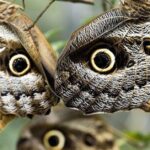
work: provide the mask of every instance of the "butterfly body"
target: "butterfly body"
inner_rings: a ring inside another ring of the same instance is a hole
[[[56,91],[62,98],[67,106],[80,110],[87,114],[102,112],[114,112],[122,110],[129,110],[137,108],[141,108],[146,111],[149,111],[149,105],[150,93],[149,89],[150,85],[149,81],[150,74],[149,70],[150,66],[150,59],[148,45],[150,31],[149,33],[150,23],[148,19],[140,19],[133,13],[128,13],[124,6],[121,8],[114,9],[101,15],[86,25],[82,27],[73,34],[58,61],[56,76]],[[142,6],[147,7],[144,4]]]

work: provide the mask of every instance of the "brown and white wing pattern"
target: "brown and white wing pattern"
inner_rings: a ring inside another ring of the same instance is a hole
[[[50,115],[49,119],[46,119],[42,118],[42,123],[40,117],[39,121],[34,122],[22,131],[21,135],[18,141],[17,148],[17,150],[71,150],[119,150],[119,146],[117,144],[117,140],[111,127],[106,124],[99,116],[85,117],[75,111],[60,109],[60,111],[56,111],[56,110]],[[52,120],[54,116],[54,120],[57,118],[57,122]]]
[[[28,17],[20,12],[19,6],[6,1],[0,0],[0,112],[4,115],[24,116],[33,115],[41,115],[46,114],[50,112],[51,106],[55,105],[58,100],[55,96],[52,91],[54,82],[53,77],[56,64],[56,57],[52,48],[48,43],[40,31],[36,26],[31,29],[27,28],[33,23]],[[47,82],[47,78],[49,75],[49,82]]]
[[[150,111],[150,64],[150,17],[149,13],[150,7],[150,0],[125,0],[121,7],[109,11],[99,16],[88,24],[82,27],[73,33],[68,43],[58,61],[55,82],[56,93],[64,100],[66,106],[80,110],[87,114],[105,112],[111,113],[118,111],[140,108],[146,111]]]

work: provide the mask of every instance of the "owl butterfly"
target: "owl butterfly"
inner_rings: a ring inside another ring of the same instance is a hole
[[[29,30],[26,30],[32,22],[29,18],[20,12],[20,7],[14,4],[1,0],[0,1],[0,96],[0,109],[1,117],[0,128],[7,122],[7,117],[12,118],[9,116],[25,116],[46,114],[49,113],[51,106],[57,103],[57,99],[54,95],[51,88],[46,80],[48,76],[49,80],[49,84],[53,85],[53,78],[56,62],[56,57],[52,49],[40,31],[36,26]]]
[[[65,109],[57,110],[55,108],[55,113],[48,116],[49,118],[45,119],[45,121],[41,121],[41,118],[38,120],[32,123],[26,128],[23,131],[18,141],[17,148],[17,150],[117,150],[120,148],[119,147],[116,142],[116,139],[114,135],[113,131],[100,117],[96,116],[88,117],[84,117],[80,114],[76,112],[67,109],[66,111]],[[44,120],[44,119],[43,117],[42,120]]]
[[[73,108],[78,109],[87,114],[102,112],[114,112],[122,110],[128,110],[140,108],[146,111],[150,111],[150,39],[150,0],[125,0],[120,7],[109,11],[99,16],[88,24],[82,27],[73,33],[68,43],[58,61],[55,82],[56,91],[62,98],[67,106]]]

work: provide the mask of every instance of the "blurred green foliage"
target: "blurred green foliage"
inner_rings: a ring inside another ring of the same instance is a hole
[[[28,124],[30,120],[26,118],[16,118],[18,119],[14,119],[12,122],[11,121],[9,125],[8,123],[8,127],[7,125],[4,131],[3,129],[0,133],[0,150],[15,150],[16,148],[17,139],[19,138],[19,135],[22,129],[22,128]]]
[[[123,133],[127,136],[126,137],[122,137],[121,141],[123,142],[120,144],[120,146],[121,150],[149,150],[150,148],[150,134],[143,134],[139,132],[128,131]]]

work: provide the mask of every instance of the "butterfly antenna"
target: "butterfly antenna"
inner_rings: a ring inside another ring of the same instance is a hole
[[[81,3],[90,4],[94,4],[94,1],[96,0],[65,0],[68,1],[76,3]]]
[[[53,1],[50,1],[43,11],[42,11],[39,15],[35,20],[26,30],[29,30],[35,26],[35,25],[43,15],[48,9],[56,0],[51,0]],[[23,1],[24,1],[25,0],[23,0]]]
[[[25,9],[25,0],[22,0],[22,5],[24,11]]]

